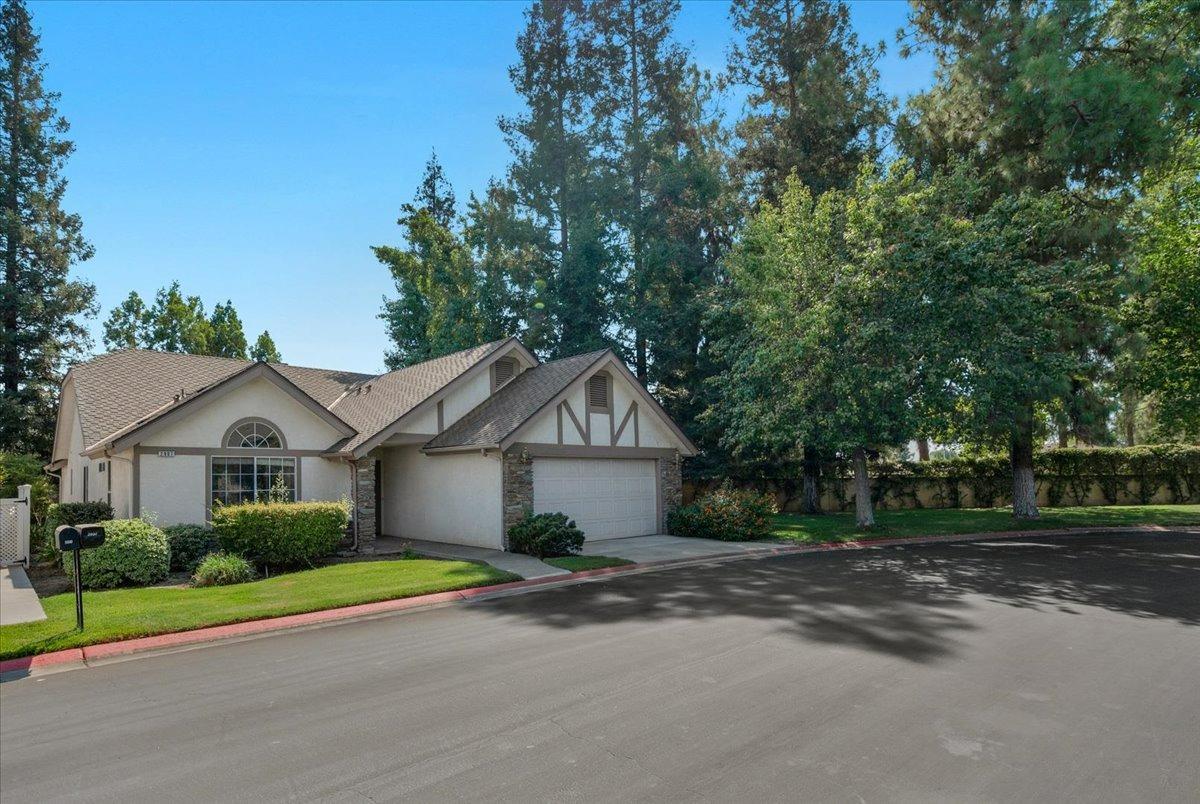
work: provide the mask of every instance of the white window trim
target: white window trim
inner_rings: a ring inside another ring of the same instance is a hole
[[[299,502],[300,485],[299,472],[300,466],[298,457],[286,455],[259,455],[215,454],[207,463],[207,498],[206,508],[210,508],[215,500],[216,494],[213,489],[213,464],[219,460],[253,460],[253,469],[252,476],[257,477],[258,461],[263,460],[286,460],[291,461],[292,469],[292,502]],[[254,502],[258,502],[256,488]]]

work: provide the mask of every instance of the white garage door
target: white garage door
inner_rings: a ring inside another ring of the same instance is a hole
[[[589,540],[653,534],[657,532],[656,473],[654,460],[535,458],[533,464],[535,513],[563,512],[573,519]]]

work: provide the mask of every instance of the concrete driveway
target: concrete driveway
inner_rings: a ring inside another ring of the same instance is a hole
[[[0,566],[0,626],[47,619],[45,613],[35,590],[28,578],[24,568],[18,565]]]
[[[602,555],[623,558],[637,563],[707,557],[752,552],[779,547],[778,542],[729,542],[714,540],[661,535],[595,540],[584,540],[583,555]]]
[[[375,800],[602,801],[1194,801],[1200,786],[1200,536],[1161,536],[1036,539],[788,556],[626,575],[516,596],[138,659],[0,684],[0,773],[5,801]]]

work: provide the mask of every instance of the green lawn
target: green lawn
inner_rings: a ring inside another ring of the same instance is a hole
[[[543,559],[544,563],[560,568],[575,572],[611,567],[630,565],[634,562],[625,559],[605,556],[586,556],[578,555],[572,556]]]
[[[1200,525],[1200,505],[1146,505],[1142,506],[1111,506],[1044,508],[1039,520],[1013,520],[1010,509],[917,509],[876,512],[876,527],[868,531],[855,528],[853,513],[817,515],[781,514],[776,519],[775,538],[804,543],[813,543],[861,539],[1074,527],[1096,528],[1143,524],[1176,525]]]
[[[152,587],[84,593],[86,629],[82,634],[75,630],[74,593],[56,595],[42,599],[47,621],[0,626],[0,659],[16,657],[99,643],[225,624],[519,580],[517,576],[477,563],[421,559],[406,559],[343,563],[233,586],[201,588]]]

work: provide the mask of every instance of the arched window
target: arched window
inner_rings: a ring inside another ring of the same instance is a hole
[[[285,445],[279,432],[275,426],[261,419],[251,419],[236,423],[227,433],[223,443],[225,447],[244,449],[284,449]]]

